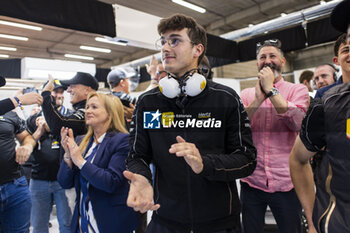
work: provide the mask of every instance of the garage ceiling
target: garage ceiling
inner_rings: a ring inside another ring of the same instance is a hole
[[[100,68],[109,68],[114,65],[134,60],[157,52],[156,51],[128,46],[124,46],[108,44],[96,41],[95,38],[101,35],[44,25],[34,23],[8,17],[0,16],[0,20],[4,20],[16,22],[28,23],[32,25],[37,25],[42,27],[43,31],[35,31],[17,28],[0,24],[0,34],[7,34],[27,37],[29,41],[21,41],[6,39],[0,37],[0,46],[16,47],[17,51],[8,51],[0,50],[0,54],[9,55],[9,58],[16,58],[31,57],[70,60],[78,61],[75,59],[67,58],[63,55],[67,53],[94,57],[93,61],[77,60],[79,61],[95,63]],[[175,13],[182,13],[193,17],[212,34],[218,35],[246,27],[250,24],[257,24],[280,16],[281,13],[290,13],[316,5],[320,4],[320,1],[312,0],[214,0],[190,0],[189,2],[208,9],[206,13],[202,14],[183,7],[174,3],[170,0],[99,0],[102,2],[110,4],[118,4],[130,8],[161,17],[166,17]],[[112,49],[111,53],[105,53],[93,52],[80,49],[81,45],[91,46]]]

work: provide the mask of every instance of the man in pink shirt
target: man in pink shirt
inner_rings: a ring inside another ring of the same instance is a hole
[[[241,180],[241,194],[243,227],[245,233],[258,233],[263,232],[265,212],[268,204],[273,214],[281,233],[290,233],[301,232],[301,206],[295,192],[289,173],[289,155],[296,137],[300,128],[302,120],[307,110],[309,103],[308,89],[303,85],[299,84],[294,84],[284,81],[281,74],[286,61],[280,48],[282,43],[278,40],[269,40],[257,44],[257,53],[258,81],[255,87],[246,89],[241,92],[241,98],[248,114],[251,124],[254,142],[258,152],[257,163],[256,169],[252,175]]]

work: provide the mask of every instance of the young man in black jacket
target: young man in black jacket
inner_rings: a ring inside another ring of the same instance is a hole
[[[131,122],[131,149],[127,162],[127,170],[123,173],[131,182],[127,205],[143,213],[149,210],[155,210],[147,230],[152,233],[189,232],[211,233],[215,232],[240,232],[240,206],[236,186],[236,179],[250,175],[256,167],[256,150],[253,144],[248,117],[238,95],[231,88],[212,82],[206,81],[204,76],[198,73],[198,65],[206,50],[206,32],[193,18],[178,14],[161,20],[157,30],[162,37],[156,42],[162,53],[162,62],[169,75],[161,80],[158,87],[147,92],[140,96]],[[149,166],[152,161],[156,168],[153,193],[152,178]]]
[[[333,10],[331,16],[332,25],[338,30],[348,34],[347,36],[343,35],[338,38],[339,46],[334,62],[341,67],[343,84],[337,84],[322,94],[322,98],[317,98],[311,105],[303,121],[300,133],[296,140],[290,156],[290,170],[293,183],[299,199],[304,209],[308,222],[308,233],[325,232],[349,232],[350,226],[349,218],[350,214],[350,209],[348,205],[350,201],[350,184],[349,180],[350,172],[350,161],[349,157],[350,145],[350,60],[350,0],[346,0],[339,3]],[[309,160],[315,153],[323,151],[322,157],[318,159],[317,169],[314,175],[317,179],[314,181]]]

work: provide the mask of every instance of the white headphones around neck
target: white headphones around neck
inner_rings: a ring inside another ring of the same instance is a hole
[[[187,95],[192,97],[197,95],[199,94],[205,89],[206,85],[206,78],[202,75],[198,73],[192,73],[193,69],[181,77],[180,80],[176,79],[175,77],[168,73],[168,75],[160,80],[159,83],[159,88],[162,94],[168,98],[174,98],[179,96],[182,94]]]

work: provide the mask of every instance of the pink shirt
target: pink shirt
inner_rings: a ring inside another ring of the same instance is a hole
[[[274,84],[288,104],[288,109],[286,113],[278,114],[275,109],[269,98],[266,99],[255,113],[250,121],[254,143],[257,149],[257,167],[252,175],[241,180],[249,184],[250,186],[270,193],[280,191],[290,191],[293,187],[291,180],[289,168],[289,156],[296,137],[300,129],[303,118],[309,105],[309,97],[307,87],[301,84],[293,84],[282,79]],[[255,88],[248,88],[241,91],[241,98],[244,106],[248,106],[255,98]]]

